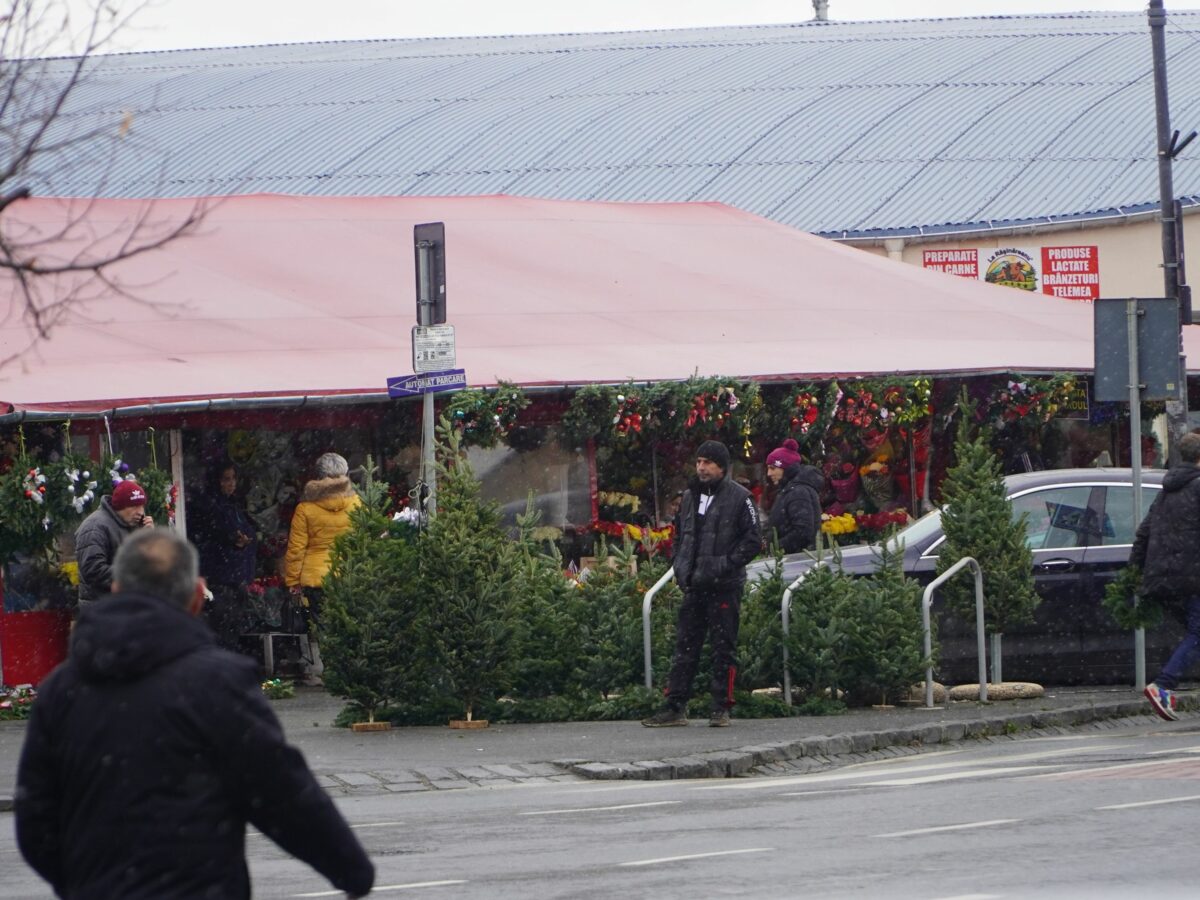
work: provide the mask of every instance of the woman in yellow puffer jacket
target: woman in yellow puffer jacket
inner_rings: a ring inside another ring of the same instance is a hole
[[[329,557],[335,538],[351,527],[350,512],[362,503],[348,477],[348,462],[337,453],[325,453],[316,462],[317,479],[307,482],[292,519],[285,559],[285,583],[293,593],[301,597],[309,627],[312,664],[307,674],[306,683],[319,684],[322,670],[317,639],[319,632],[323,580],[330,567]]]

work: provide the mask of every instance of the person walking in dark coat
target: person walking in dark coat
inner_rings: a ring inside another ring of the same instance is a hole
[[[745,567],[760,551],[759,513],[749,491],[727,477],[731,456],[724,444],[709,439],[697,449],[696,477],[681,500],[674,543],[673,570],[684,595],[677,621],[676,647],[668,680],[667,701],[663,709],[642,722],[647,727],[687,725],[686,707],[691,695],[706,633],[712,647],[711,727],[729,726],[736,669],[736,654],[741,594],[746,578]]]
[[[62,899],[85,900],[172,898],[249,898],[251,893],[245,851],[247,822],[351,896],[367,895],[374,882],[374,868],[357,839],[308,768],[300,752],[286,743],[279,723],[264,697],[253,661],[219,648],[198,614],[205,592],[193,546],[166,528],[136,533],[121,546],[113,566],[114,595],[82,610],[72,636],[68,658],[40,685],[18,767],[15,803],[17,842],[23,856]]]
[[[803,464],[796,441],[789,438],[778,448],[769,454],[766,461],[766,476],[778,489],[768,517],[767,540],[774,536],[783,552],[791,553],[814,548],[821,520],[820,494],[825,484],[824,474],[815,467]]]
[[[134,481],[125,480],[117,484],[110,496],[101,498],[100,506],[81,523],[75,532],[75,554],[79,569],[80,581],[78,588],[79,603],[81,608],[110,593],[112,581],[112,564],[119,547],[128,536],[139,528],[151,528],[155,525],[152,517],[145,515],[146,491]]]
[[[213,594],[213,599],[206,605],[204,617],[215,633],[220,644],[227,649],[238,650],[240,636],[250,625],[248,586],[254,579],[256,567],[256,528],[238,495],[238,469],[231,461],[217,464],[210,473],[208,490],[198,498],[190,530],[199,554],[200,572]]]
[[[1200,433],[1185,434],[1179,445],[1181,463],[1170,468],[1164,477],[1161,490],[1138,528],[1129,562],[1142,570],[1141,593],[1158,600],[1182,618],[1186,626],[1186,634],[1154,681],[1143,691],[1157,715],[1168,720],[1177,720],[1174,692],[1179,682],[1200,658]]]

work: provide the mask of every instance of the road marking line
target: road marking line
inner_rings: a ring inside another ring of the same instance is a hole
[[[1193,795],[1191,796],[1181,797],[1150,801],[1135,802],[1097,807],[1096,810],[1114,810],[1153,806],[1176,803],[1200,800],[1200,795]]]
[[[965,895],[958,895],[951,897],[935,898],[935,900],[1000,900],[1004,895],[982,894],[969,894]]]
[[[621,810],[679,804],[683,801],[673,800],[659,801],[627,804],[606,806],[576,808],[523,812],[518,815],[527,816],[552,815],[587,812]]]
[[[862,791],[868,786],[866,784],[861,786],[849,786],[845,787],[820,790],[787,792],[781,794],[778,796],[797,797],[836,794],[843,794]]]
[[[742,854],[773,852],[776,848],[751,848],[747,849],[711,852],[658,858],[620,863],[618,867],[637,867],[657,864]]]
[[[907,786],[983,777],[1044,769],[1046,766],[1015,766],[1011,767],[1001,767],[985,768],[920,776],[911,778],[886,779],[870,782],[872,786]]]
[[[1170,759],[1163,760],[1145,761],[1072,770],[1064,772],[1051,772],[1039,775],[1027,776],[1027,778],[1032,779],[1055,777],[1061,778],[1103,772],[1113,772],[1133,768],[1146,768],[1177,764],[1180,760]]]
[[[467,880],[444,880],[392,885],[377,885],[372,889],[372,893],[406,890],[466,884]],[[344,891],[326,891],[303,893],[291,895],[296,898],[311,898],[335,896],[340,897],[345,897]]]
[[[997,819],[963,824],[933,827],[873,835],[872,837],[881,838],[902,837],[953,831],[989,827],[1020,822],[1020,819]]]
[[[717,784],[706,784],[695,786],[693,790],[758,790],[804,784],[861,779],[868,784],[889,784],[894,783],[871,780],[890,773],[875,771],[865,771],[859,766],[840,769],[836,772],[766,778]],[[1059,756],[1077,754],[1080,748],[1068,748],[1059,750],[1045,751],[1008,756],[998,761],[993,759],[969,760],[953,759],[935,763],[918,763],[905,760],[877,761],[894,763],[896,776],[902,776],[908,773],[953,769],[963,771],[972,771],[971,766],[991,765],[1047,759]],[[1030,768],[1044,768],[1040,766],[1010,767],[1008,771],[1023,771]],[[1096,750],[1114,749],[1117,745],[1099,745]],[[922,754],[919,759],[929,759],[929,754]]]
[[[1145,755],[1152,756],[1167,755],[1177,753],[1190,753],[1188,754],[1200,753],[1200,746],[1188,747],[1155,751],[1150,751]]]

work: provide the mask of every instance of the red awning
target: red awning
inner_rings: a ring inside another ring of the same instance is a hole
[[[30,353],[0,370],[0,401],[15,410],[93,411],[186,399],[383,392],[387,377],[411,373],[411,328],[415,322],[412,227],[424,221],[446,222],[448,320],[456,329],[457,363],[473,386],[508,380],[528,386],[684,378],[692,374],[779,378],[880,373],[1083,370],[1092,368],[1092,307],[932,272],[828,241],[718,204],[626,204],[549,201],[510,197],[420,198],[247,196],[216,200],[198,233],[122,263],[114,272],[133,298],[110,294],[89,304]],[[67,201],[34,199],[17,203],[5,211],[5,224],[53,229],[67,217]],[[105,200],[92,203],[85,215],[94,234],[106,235],[145,207],[137,201]],[[11,317],[0,329],[5,356],[28,341],[26,324]],[[193,201],[156,201],[155,219],[182,218]]]

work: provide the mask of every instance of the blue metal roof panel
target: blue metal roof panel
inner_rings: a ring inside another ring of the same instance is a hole
[[[1157,196],[1149,31],[1144,14],[1080,13],[1055,15],[757,26],[600,34],[366,41],[117,55],[100,58],[92,79],[78,89],[63,123],[77,129],[134,115],[127,148],[103,171],[95,160],[43,168],[51,190],[62,194],[91,193],[102,171],[106,196],[243,192],[457,194],[504,192],[579,199],[718,200],[813,232],[884,232],[982,220],[1076,216],[1121,206],[1151,206]],[[1200,12],[1168,13],[1172,106],[1181,130],[1190,130],[1200,111]],[[1180,194],[1200,194],[1200,170],[1185,157],[1175,169]],[[69,59],[47,64],[65,72]]]

